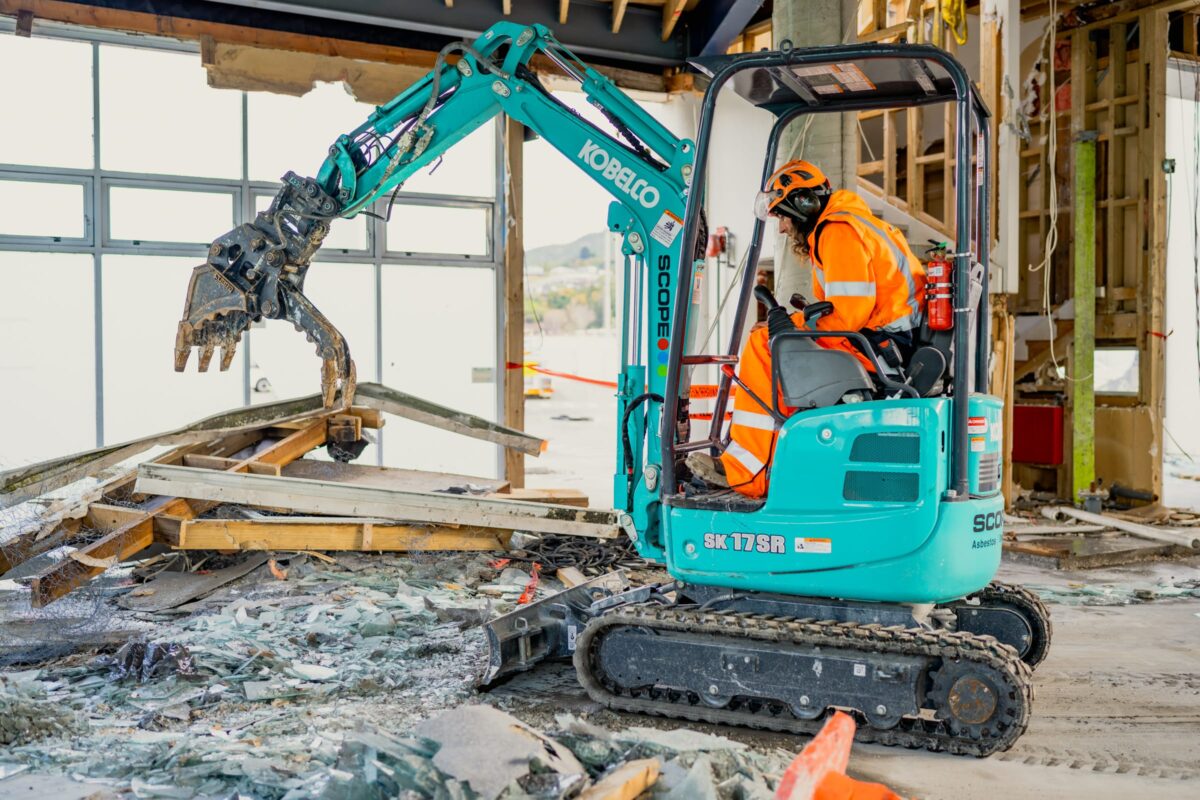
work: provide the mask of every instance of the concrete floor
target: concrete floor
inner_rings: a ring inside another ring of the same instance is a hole
[[[1068,573],[1005,562],[999,578],[1067,594],[1063,601],[1079,602],[1069,596],[1072,586],[1111,586],[1114,597],[1100,600],[1112,605],[1069,605],[1049,597],[1056,632],[1051,653],[1036,673],[1035,705],[1029,730],[1011,751],[982,760],[864,745],[855,747],[850,769],[860,777],[884,782],[905,796],[948,799],[991,798],[1187,798],[1200,797],[1200,633],[1200,599],[1171,599],[1119,606],[1126,589],[1200,580],[1200,558],[1184,562]],[[540,459],[527,461],[530,486],[570,486],[587,491],[595,506],[610,502],[616,420],[611,390],[555,378],[555,398],[527,403],[527,429],[550,439],[550,448]],[[537,358],[547,367],[611,380],[618,348],[613,338],[579,334],[530,340]],[[532,691],[545,701],[525,710],[535,724],[563,708],[593,711],[568,668],[551,667],[539,677],[516,682],[513,691]],[[711,731],[759,746],[796,750],[800,743],[790,737],[715,728]],[[678,727],[678,723],[601,712],[608,727],[647,725]],[[563,415],[587,420],[553,419]]]

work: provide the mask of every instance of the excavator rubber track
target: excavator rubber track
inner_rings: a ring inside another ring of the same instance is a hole
[[[1023,661],[1034,670],[1045,658],[1048,654],[1053,635],[1053,627],[1049,610],[1037,594],[1023,586],[997,581],[993,581],[979,593],[980,599],[985,605],[1008,605],[1018,609],[1033,627],[1034,640],[1029,652],[1023,656]]]
[[[591,621],[579,638],[573,659],[580,682],[593,699],[615,710],[813,736],[836,708],[815,706],[802,716],[794,712],[795,702],[765,695],[760,689],[727,698],[720,708],[702,698],[705,686],[679,686],[684,670],[675,666],[664,670],[669,679],[647,678],[644,685],[622,688],[618,679],[609,673],[601,655],[606,639],[623,630],[655,636],[656,650],[673,643],[678,646],[715,646],[723,649],[722,660],[740,661],[748,648],[817,652],[826,662],[862,659],[922,665],[917,679],[919,714],[881,720],[869,709],[839,707],[856,717],[858,741],[980,757],[1009,749],[1027,728],[1033,697],[1031,671],[1012,648],[989,637],[949,631],[770,616],[643,606],[621,608]],[[803,672],[784,681],[802,689],[812,678]],[[653,664],[642,662],[634,670],[652,672]],[[781,676],[771,673],[777,685]]]

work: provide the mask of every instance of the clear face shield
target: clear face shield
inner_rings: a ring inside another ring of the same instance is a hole
[[[753,211],[756,218],[763,221],[768,221],[770,214],[771,204],[778,199],[779,195],[777,191],[765,190],[757,194],[754,202]]]

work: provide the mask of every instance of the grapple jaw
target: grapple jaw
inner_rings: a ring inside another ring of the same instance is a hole
[[[334,407],[340,389],[342,406],[352,403],[357,375],[344,337],[303,293],[304,278],[311,259],[329,230],[329,221],[337,216],[338,205],[314,180],[288,173],[273,203],[252,222],[240,226],[211,243],[207,263],[197,267],[192,274],[175,344],[175,370],[184,371],[192,348],[199,349],[198,367],[206,372],[216,348],[221,347],[220,370],[228,370],[243,332],[261,318],[288,320],[312,342],[322,360],[322,396],[325,407]]]

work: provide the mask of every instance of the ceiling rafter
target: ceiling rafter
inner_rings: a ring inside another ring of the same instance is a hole
[[[666,0],[663,7],[662,41],[668,41],[678,21],[682,11],[688,0]]]
[[[612,19],[612,31],[614,34],[619,33],[624,17],[629,0],[614,0],[613,4]]]

